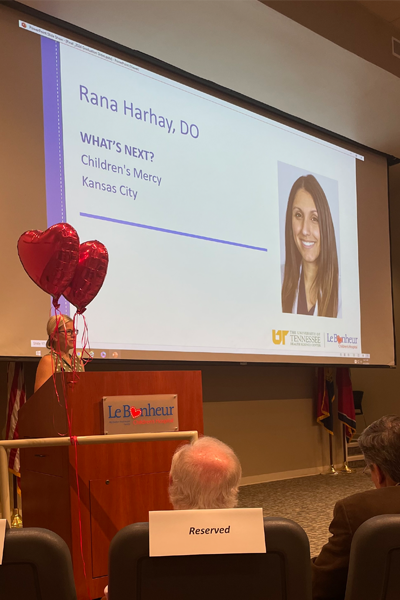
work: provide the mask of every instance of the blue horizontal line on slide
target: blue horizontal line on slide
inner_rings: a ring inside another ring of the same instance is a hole
[[[267,248],[253,246],[236,242],[214,238],[183,232],[148,225],[132,222],[117,219],[88,213],[80,212],[80,216],[95,219],[106,221],[118,224],[130,226],[145,229],[187,237],[218,243],[235,246],[258,251],[267,252]]]

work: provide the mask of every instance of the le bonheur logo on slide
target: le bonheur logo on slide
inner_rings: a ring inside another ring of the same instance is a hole
[[[287,330],[272,330],[272,340],[275,345],[300,346],[309,347],[321,347],[321,334],[314,332],[306,332]]]
[[[332,343],[336,344],[341,348],[350,348],[357,349],[358,345],[358,337],[351,337],[346,334],[343,336],[336,334],[332,334],[326,333],[326,339],[327,343]]]

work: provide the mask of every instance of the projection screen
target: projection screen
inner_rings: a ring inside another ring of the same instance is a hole
[[[0,24],[1,37],[8,48],[2,105],[5,127],[2,167],[4,213],[2,271],[9,286],[0,299],[1,312],[7,323],[0,341],[0,355],[31,357],[46,354],[45,324],[50,314],[50,298],[29,279],[17,257],[17,238],[26,230],[41,230],[64,221],[76,228],[81,242],[99,239],[108,249],[110,260],[106,283],[86,311],[91,351],[95,358],[330,364],[394,365],[394,352],[388,208],[387,157],[291,119],[256,103],[151,60],[116,50],[45,22],[8,10]],[[73,316],[75,308],[62,298],[61,312]]]

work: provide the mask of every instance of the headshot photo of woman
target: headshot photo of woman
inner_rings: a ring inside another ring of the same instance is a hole
[[[337,247],[334,227],[331,212],[325,193],[317,179],[312,174],[299,177],[294,183],[290,192],[286,211],[285,230],[285,260],[282,290],[282,309],[284,313],[290,313],[337,318],[339,314],[339,276]]]

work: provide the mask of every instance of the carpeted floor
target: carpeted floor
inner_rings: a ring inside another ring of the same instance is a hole
[[[334,475],[318,475],[294,479],[244,486],[240,488],[239,497],[239,508],[263,507],[264,516],[279,516],[292,519],[304,528],[310,541],[311,556],[315,556],[328,539],[329,535],[328,527],[332,518],[334,504],[337,500],[352,494],[370,489],[374,487],[370,479],[363,474],[361,469],[357,469],[355,473]]]

